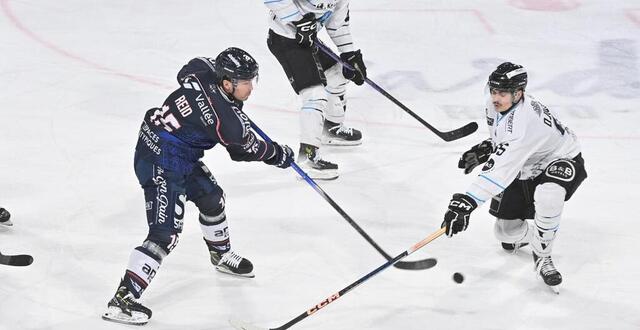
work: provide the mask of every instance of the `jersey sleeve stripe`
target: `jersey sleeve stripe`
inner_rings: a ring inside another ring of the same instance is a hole
[[[506,189],[506,188],[493,180],[486,176],[482,174],[481,174],[478,176],[492,183],[497,186],[503,190]]]

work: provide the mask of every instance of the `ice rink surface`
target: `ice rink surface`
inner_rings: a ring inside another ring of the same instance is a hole
[[[351,29],[373,80],[438,129],[450,130],[475,120],[481,125],[477,133],[457,141],[445,143],[369,86],[350,86],[347,123],[363,131],[365,141],[361,147],[324,148],[325,158],[340,164],[341,178],[319,184],[388,254],[397,255],[439,228],[449,198],[474,180],[455,167],[460,153],[486,137],[482,93],[488,74],[505,59],[524,65],[529,71],[529,92],[560,113],[560,119],[579,135],[589,177],[565,208],[553,258],[564,279],[561,295],[553,295],[535,276],[529,247],[514,255],[503,252],[493,235],[493,220],[485,206],[473,213],[469,230],[453,238],[441,237],[406,259],[438,258],[438,266],[422,271],[388,269],[294,327],[304,329],[640,329],[640,286],[638,201],[640,180],[635,168],[640,161],[640,3],[636,0],[385,1],[369,0],[351,3]],[[6,254],[31,253],[36,261],[25,269],[0,266],[0,329],[131,329],[99,319],[124,272],[130,251],[146,237],[144,200],[131,166],[137,132],[145,110],[159,105],[176,86],[175,75],[184,63],[195,56],[214,56],[226,47],[237,46],[250,52],[260,63],[260,82],[244,111],[275,140],[298,148],[298,101],[277,62],[266,47],[267,8],[259,1],[0,0],[0,205],[11,211],[14,227],[0,231],[0,251]],[[233,163],[222,148],[214,148],[204,158],[227,195],[227,215],[234,249],[254,262],[256,279],[233,278],[215,271],[209,261],[193,204],[188,205],[181,242],[165,261],[141,301],[155,312],[147,329],[230,329],[227,319],[234,316],[262,327],[278,327],[386,261],[348,223],[292,170],[282,170],[259,163]],[[451,279],[454,272],[464,273],[466,281],[458,285]]]

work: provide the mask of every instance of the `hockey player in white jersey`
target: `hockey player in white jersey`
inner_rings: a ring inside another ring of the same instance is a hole
[[[349,25],[349,0],[264,0],[264,4],[271,10],[268,46],[283,68],[292,87],[302,100],[300,119],[300,150],[298,156],[298,162],[311,178],[328,180],[338,178],[338,165],[322,159],[319,153],[320,145],[361,145],[362,137],[361,131],[345,126],[344,122],[346,106],[345,96],[348,79],[361,86],[366,78],[366,69],[360,51],[354,46]],[[339,51],[341,59],[355,68],[355,72],[345,68],[316,47],[316,33],[324,27]]]
[[[565,201],[569,200],[578,187],[587,176],[579,144],[574,133],[558,121],[556,114],[525,92],[528,75],[522,66],[507,62],[501,64],[490,76],[487,86],[486,115],[490,138],[473,147],[462,155],[458,165],[467,174],[480,164],[485,163],[480,174],[464,193],[455,193],[450,202],[442,224],[449,237],[468,228],[470,212],[491,199],[490,213],[497,217],[493,231],[505,250],[514,250],[528,244],[532,247],[535,270],[556,293],[563,278],[551,260],[552,247],[558,230]]]

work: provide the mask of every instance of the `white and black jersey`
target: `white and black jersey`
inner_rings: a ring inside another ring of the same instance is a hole
[[[303,18],[306,13],[313,13],[317,20],[317,30],[319,31],[326,26],[327,32],[338,49],[340,53],[355,51],[349,25],[349,0],[264,0],[264,4],[271,10],[270,21],[270,28],[277,34],[287,38],[294,39],[296,32],[296,28],[293,23]]]
[[[466,193],[473,198],[480,204],[501,193],[515,179],[525,180],[533,178],[541,174],[552,161],[559,159],[572,159],[580,153],[580,146],[574,133],[558,120],[556,114],[530,95],[525,94],[522,100],[508,111],[501,113],[495,110],[487,88],[486,93],[486,119],[494,149],[493,153],[474,182],[470,185]]]

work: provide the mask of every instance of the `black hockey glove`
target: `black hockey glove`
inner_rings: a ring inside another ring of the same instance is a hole
[[[471,147],[471,149],[463,153],[458,163],[458,168],[464,169],[464,174],[468,174],[476,167],[481,164],[486,162],[489,158],[493,151],[492,141],[486,140],[478,144]]]
[[[467,229],[469,222],[470,213],[477,207],[477,203],[469,196],[464,194],[456,193],[453,196],[449,204],[447,212],[445,213],[444,220],[441,225],[441,228],[446,226],[446,235],[450,237],[458,233]]]
[[[293,161],[294,157],[294,152],[289,146],[285,145],[280,145],[273,141],[273,145],[275,149],[275,155],[268,159],[264,161],[264,163],[278,167],[283,169],[289,167]]]
[[[296,28],[296,40],[299,46],[303,48],[308,48],[312,47],[316,38],[317,32],[317,26],[316,21],[315,14],[311,13],[306,13],[301,20],[293,22]]]
[[[340,58],[345,62],[354,68],[355,70],[348,69],[344,65],[342,70],[344,78],[351,80],[357,85],[362,85],[367,77],[366,68],[362,58],[361,51],[357,50],[340,54]]]

